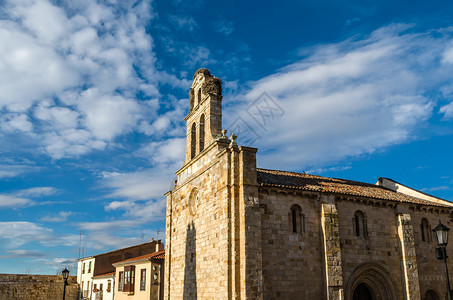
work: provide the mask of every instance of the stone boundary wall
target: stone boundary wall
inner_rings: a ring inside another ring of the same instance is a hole
[[[42,275],[20,274],[0,274],[0,300],[57,300],[63,298],[64,281],[61,275]],[[68,284],[66,287],[66,295],[65,300],[78,300],[79,287],[76,276],[69,276],[68,280]]]

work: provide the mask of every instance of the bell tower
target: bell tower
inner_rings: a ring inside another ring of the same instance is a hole
[[[186,140],[186,151],[185,164],[193,159],[211,144],[217,137],[221,135],[222,127],[222,113],[221,109],[222,91],[221,80],[211,75],[209,70],[202,68],[195,72],[192,85],[189,92],[190,98],[190,110],[188,114],[185,118],[187,131]]]

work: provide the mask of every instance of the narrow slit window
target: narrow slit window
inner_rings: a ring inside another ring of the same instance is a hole
[[[302,214],[302,210],[300,206],[295,204],[296,205],[291,206],[289,217],[290,219],[290,226],[293,233],[301,233],[305,231],[305,224],[304,215]]]
[[[196,125],[194,122],[191,129],[191,159],[195,157],[196,151]]]
[[[367,222],[366,215],[361,211],[356,211],[354,215],[353,222],[354,220],[354,227],[355,235],[358,237],[368,238]]]
[[[204,114],[200,117],[199,134],[199,152],[203,151],[204,150],[205,134],[205,118]]]
[[[425,218],[424,217],[421,221],[421,231],[422,241],[425,242],[430,243],[431,241],[431,227],[428,220]]]

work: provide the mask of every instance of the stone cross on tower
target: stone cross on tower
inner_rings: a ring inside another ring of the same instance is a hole
[[[209,70],[203,68],[196,71],[190,91],[190,111],[185,118],[187,130],[186,147],[186,153],[185,164],[193,159],[206,148],[221,134],[222,126],[222,113],[221,109],[222,91],[221,80],[211,75]]]

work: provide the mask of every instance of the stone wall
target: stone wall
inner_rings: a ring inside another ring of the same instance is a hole
[[[287,189],[259,187],[259,202],[261,209],[262,255],[264,299],[334,299],[339,298],[352,299],[352,293],[358,284],[363,283],[373,289],[378,299],[424,299],[424,295],[429,291],[435,291],[442,299],[445,294],[445,272],[442,262],[435,258],[435,242],[433,238],[422,240],[421,223],[425,218],[433,229],[440,221],[450,227],[452,226],[451,217],[443,211],[435,208],[421,208],[414,205],[367,201],[363,199],[344,199],[325,194],[297,191]],[[301,206],[304,224],[302,232],[293,232],[290,210],[293,205]],[[354,214],[358,211],[363,212],[366,230],[360,222],[360,235],[357,236]],[[453,247],[447,247],[449,257],[453,257]],[[329,223],[336,228],[328,228]],[[330,282],[333,277],[336,281]]]
[[[264,287],[264,299],[324,299],[324,276],[322,238],[320,219],[320,205],[317,193],[287,193],[281,190],[260,188],[259,198],[262,212],[262,247]],[[290,211],[291,205],[299,205],[302,210],[304,226],[303,232],[294,233],[292,229]]]
[[[224,155],[219,159],[214,159],[203,166],[203,160],[198,160],[195,165],[189,165],[179,176],[178,183],[172,193],[167,195],[166,260],[165,299],[228,299],[229,254],[230,250],[229,239],[228,192],[227,185],[228,177],[222,175],[229,172],[226,168],[229,164],[225,160],[228,155]],[[218,147],[208,147],[206,156],[211,156],[209,152],[218,153]]]
[[[61,275],[33,275],[11,274],[0,274],[0,299],[3,300],[54,300],[63,298],[64,281]],[[68,286],[66,286],[66,295],[65,300],[78,300],[79,288],[76,276],[70,276],[68,279]]]

